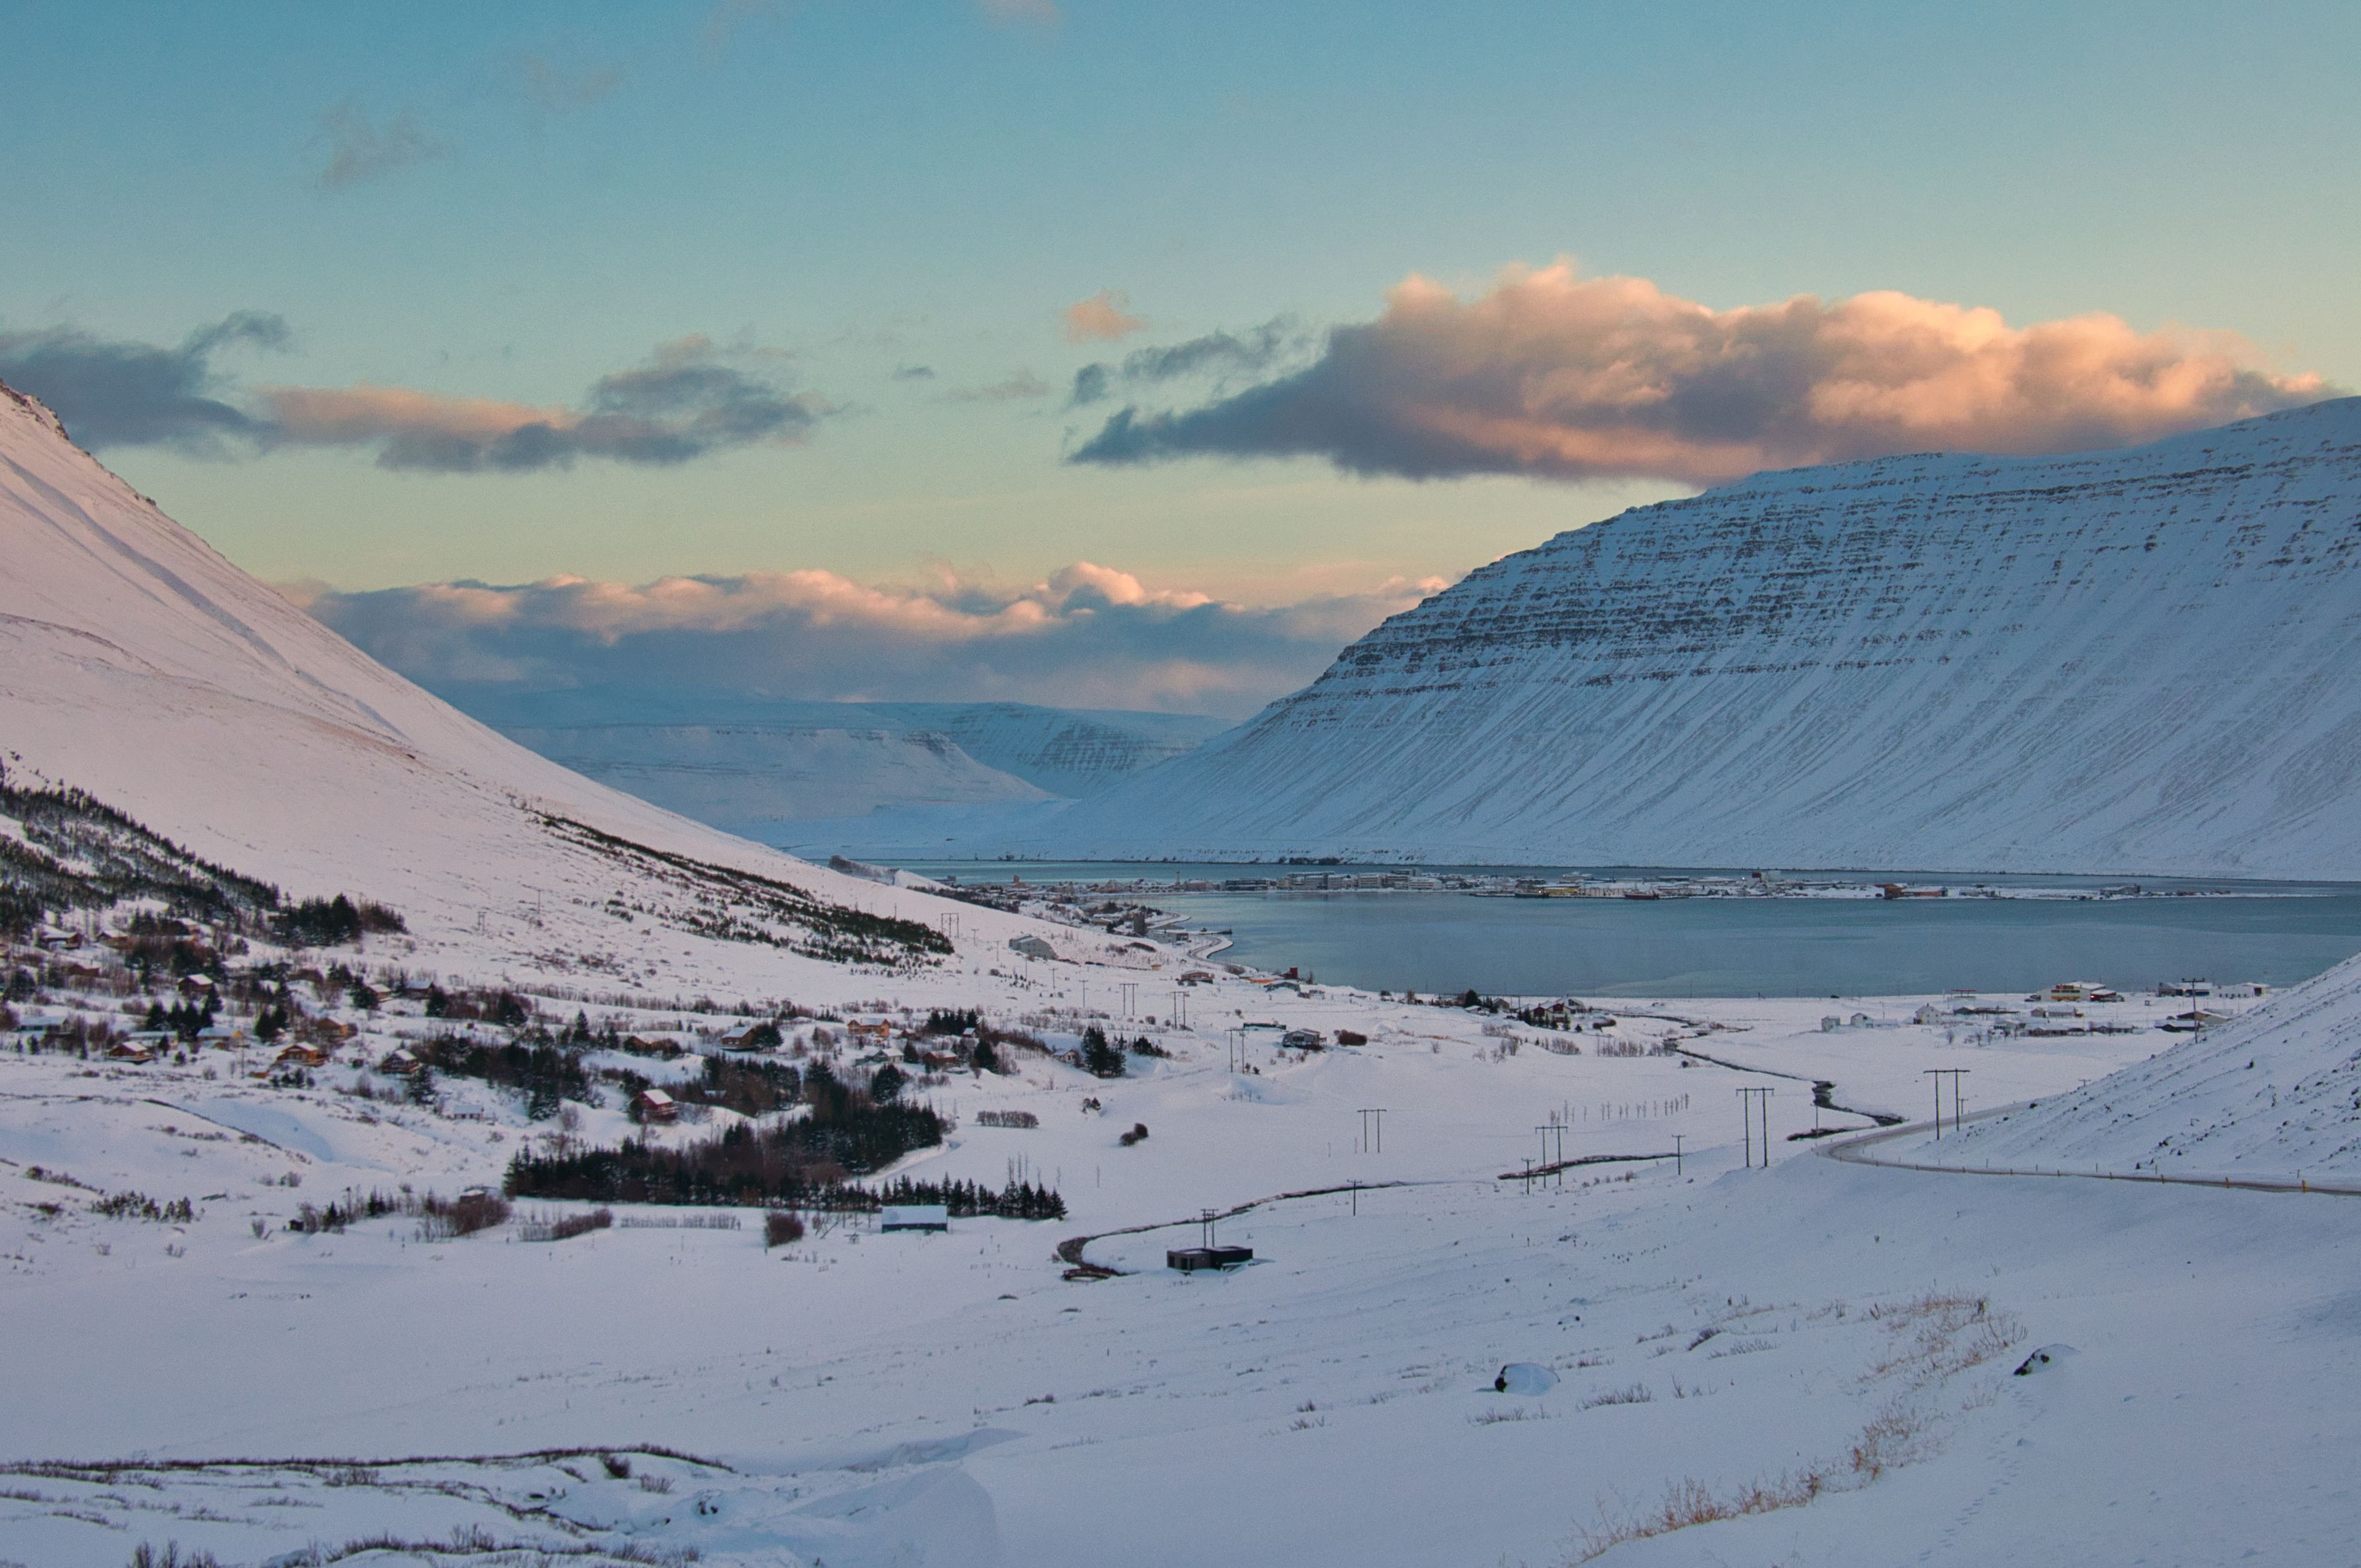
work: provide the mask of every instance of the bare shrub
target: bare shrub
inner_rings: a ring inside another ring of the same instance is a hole
[[[790,1245],[804,1239],[806,1227],[799,1215],[785,1211],[770,1211],[764,1216],[764,1246],[766,1250],[773,1247]]]
[[[129,1568],[220,1568],[217,1559],[211,1552],[193,1550],[185,1556],[181,1554],[176,1541],[170,1541],[159,1553],[144,1542],[136,1548],[129,1561]]]
[[[632,1467],[628,1456],[610,1453],[603,1453],[598,1456],[602,1465],[609,1478],[620,1480],[629,1479],[632,1473]]]
[[[428,1242],[467,1236],[505,1223],[511,1212],[507,1200],[488,1191],[472,1190],[452,1200],[443,1200],[431,1193],[420,1201],[419,1237]]]
[[[520,1222],[516,1232],[518,1241],[535,1243],[554,1243],[611,1227],[615,1222],[612,1211],[603,1206],[585,1212],[570,1214],[553,1212],[533,1215]]]
[[[1580,1409],[1586,1409],[1605,1406],[1641,1404],[1653,1402],[1654,1395],[1644,1384],[1635,1384],[1622,1389],[1605,1391],[1581,1402]]]

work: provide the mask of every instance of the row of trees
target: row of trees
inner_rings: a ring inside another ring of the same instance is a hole
[[[931,1107],[876,1103],[846,1089],[842,1102],[825,1091],[813,1095],[807,1083],[812,1116],[766,1127],[735,1124],[717,1135],[672,1147],[631,1140],[611,1148],[516,1155],[506,1176],[506,1190],[511,1196],[664,1204],[833,1208],[873,1208],[876,1197],[845,1186],[846,1175],[875,1172],[914,1150],[940,1144],[943,1123]]]

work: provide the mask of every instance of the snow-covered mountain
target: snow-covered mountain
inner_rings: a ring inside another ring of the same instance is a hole
[[[1016,704],[864,704],[778,699],[730,693],[609,687],[534,690],[485,685],[447,686],[442,695],[501,733],[575,771],[708,824],[773,843],[794,837],[790,825],[822,819],[858,819],[882,809],[1020,805],[1093,794],[1133,772],[1185,752],[1224,727],[1221,720],[1192,716],[1068,710]]]
[[[1060,813],[1024,848],[1073,856],[1328,854],[1519,862],[2078,871],[2361,878],[2361,400],[2348,398],[2133,449],[2056,458],[1915,455],[1763,475],[1685,500],[1635,510],[1495,563],[1352,644],[1315,683],[1201,750]]]
[[[661,951],[675,978],[771,975],[784,991],[798,965],[870,946],[940,945],[932,930],[876,920],[939,921],[940,901],[830,872],[724,834],[590,781],[511,741],[385,668],[225,560],[83,453],[41,404],[0,387],[0,757],[12,784],[77,787],[209,861],[302,897],[347,893],[393,905],[431,955],[439,945],[479,962],[634,969]],[[965,936],[986,942],[1031,924],[965,911]]]
[[[868,704],[869,711],[897,717],[953,740],[969,756],[1053,795],[1079,798],[1100,793],[1137,771],[1187,753],[1229,727],[1228,721],[1203,716],[1120,710],[1077,710],[1011,703]]]

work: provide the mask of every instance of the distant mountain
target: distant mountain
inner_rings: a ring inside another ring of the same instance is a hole
[[[1314,683],[1207,746],[1065,810],[1017,843],[963,846],[1079,856],[1316,854],[1519,862],[2180,872],[2296,878],[2361,878],[2361,399],[2347,398],[2133,449],[2053,458],[1916,455],[1763,475],[1686,500],[1638,509],[1495,563],[1361,638]]]
[[[450,700],[514,740],[577,772],[715,826],[775,842],[792,835],[791,823],[862,817],[879,809],[1017,805],[1095,793],[1139,768],[1182,754],[1224,728],[1223,721],[1191,716],[1058,709],[1015,704],[828,703],[665,689],[608,687],[535,691],[485,685],[445,687]]]

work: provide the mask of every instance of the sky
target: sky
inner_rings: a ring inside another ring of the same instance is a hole
[[[711,632],[713,684],[789,697],[1017,699],[1241,714],[1314,675],[1345,641],[1476,566],[1565,529],[1763,468],[1929,448],[2041,452],[2123,444],[2361,389],[2361,317],[2352,296],[2361,125],[2348,111],[2361,11],[2348,5],[1767,5],[1117,4],[1105,0],[737,0],[678,5],[74,6],[0,3],[0,90],[16,148],[0,171],[0,378],[53,402],[79,440],[224,553],[421,678],[579,681],[659,622],[673,647]],[[891,651],[865,672],[847,639]]]

